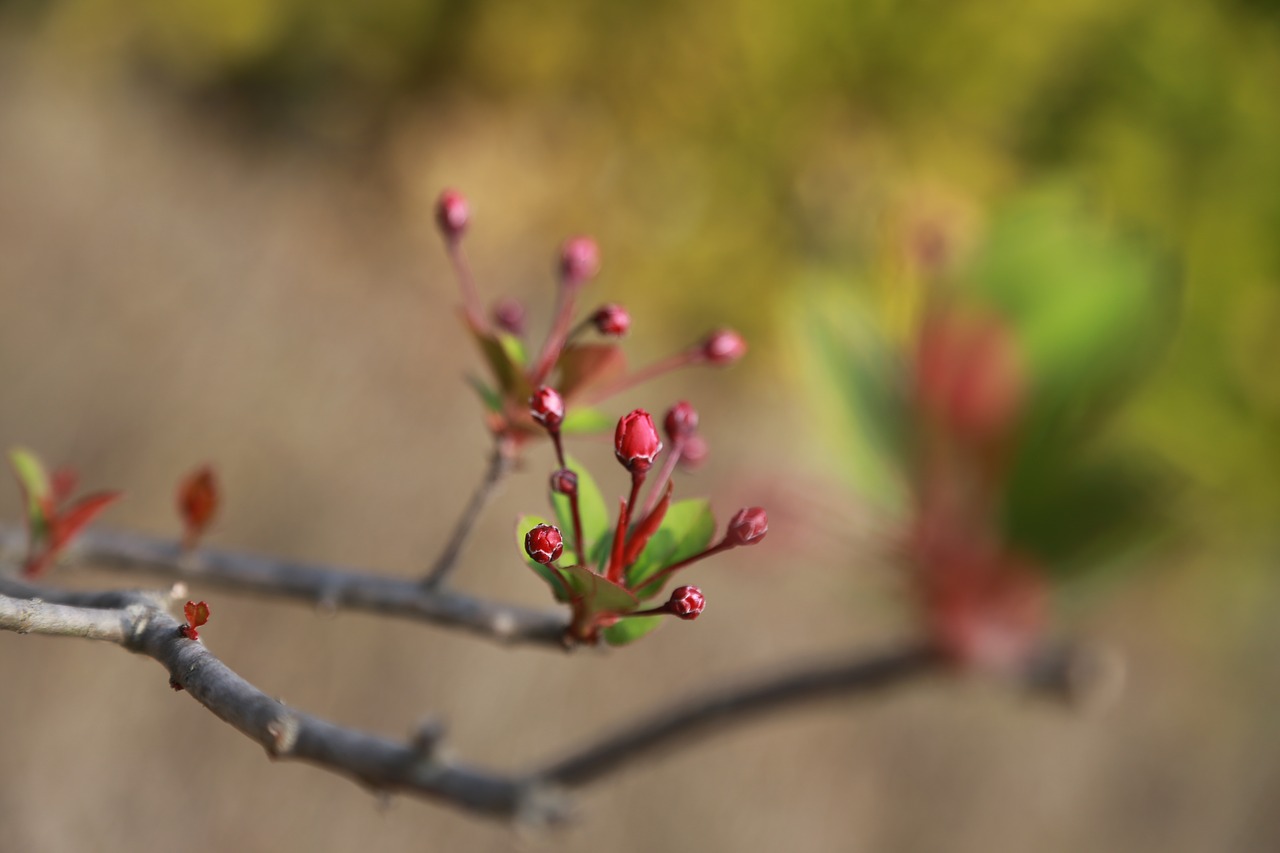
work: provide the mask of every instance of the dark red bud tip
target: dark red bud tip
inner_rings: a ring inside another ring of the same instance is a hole
[[[750,507],[739,510],[730,521],[726,537],[734,546],[752,545],[757,543],[764,538],[768,530],[768,521],[766,511],[760,507]]]
[[[435,213],[437,225],[442,234],[446,239],[455,240],[461,237],[468,227],[470,216],[469,206],[465,197],[460,193],[451,189],[446,189],[440,195],[437,201]]]
[[[740,334],[733,330],[723,329],[711,333],[702,343],[700,347],[700,355],[709,362],[716,365],[725,365],[735,362],[744,356],[747,350],[747,344]]]
[[[699,415],[692,405],[685,401],[680,401],[670,408],[664,416],[664,429],[669,439],[673,442],[686,440],[695,434],[699,423]]]
[[[561,248],[559,267],[561,279],[567,285],[578,285],[595,277],[599,270],[600,264],[598,247],[595,241],[588,237],[574,237],[565,241]]]
[[[697,618],[703,611],[705,607],[705,598],[699,587],[687,585],[675,589],[667,603],[666,607],[669,612],[683,620],[692,620]]]
[[[615,452],[619,461],[632,473],[642,473],[648,471],[658,453],[662,450],[663,446],[650,414],[642,409],[637,409],[619,419],[615,432]]]
[[[631,325],[631,317],[628,311],[620,305],[611,303],[601,307],[591,316],[591,321],[599,333],[607,336],[621,337],[627,334]]]
[[[552,491],[558,494],[569,496],[576,495],[578,486],[578,478],[575,472],[569,469],[563,468],[556,471],[551,475],[550,482],[550,486]]]
[[[545,524],[540,524],[531,529],[525,536],[525,551],[535,561],[541,564],[546,564],[554,561],[560,556],[563,550],[563,541],[561,533],[556,527]]]
[[[530,411],[533,418],[547,429],[553,432],[558,430],[564,419],[565,408],[563,398],[556,390],[547,386],[540,386],[533,394],[530,399]]]
[[[517,336],[523,335],[526,327],[526,313],[524,305],[514,298],[507,297],[499,300],[493,305],[492,314],[494,325],[501,330]]]

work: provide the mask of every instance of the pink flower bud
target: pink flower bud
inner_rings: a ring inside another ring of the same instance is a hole
[[[697,618],[703,611],[705,607],[705,598],[699,587],[687,585],[676,588],[672,593],[666,605],[667,611],[684,620],[692,620]]]
[[[727,365],[743,357],[747,350],[747,344],[740,334],[733,330],[723,329],[712,333],[700,344],[700,355],[707,361],[715,365]]]
[[[468,227],[470,215],[468,202],[462,194],[452,189],[446,189],[440,195],[436,204],[435,214],[437,225],[443,236],[449,240],[455,240],[461,237]]]
[[[563,398],[555,389],[547,386],[541,386],[535,390],[530,399],[530,412],[535,421],[542,425],[548,430],[554,432],[558,430],[564,418],[565,408]]]
[[[591,320],[597,331],[604,335],[615,337],[624,336],[629,330],[631,323],[631,317],[628,311],[620,305],[611,303],[601,307],[591,316]]]
[[[509,297],[498,300],[493,306],[492,315],[495,326],[504,331],[517,336],[523,335],[526,327],[526,314],[524,306],[519,300]]]
[[[726,539],[736,546],[757,544],[765,536],[768,530],[768,521],[766,511],[760,507],[750,507],[739,510],[730,521],[726,535]]]
[[[550,481],[550,488],[554,493],[571,496],[577,493],[578,483],[578,478],[575,472],[566,468],[556,470],[551,476]]]
[[[649,413],[642,409],[637,409],[619,419],[615,432],[615,453],[620,462],[633,474],[644,473],[651,467],[656,456],[662,450],[663,445]]]
[[[531,529],[525,536],[525,551],[536,563],[545,564],[555,561],[563,552],[563,541],[561,533],[556,527],[545,524],[540,524]]]
[[[682,469],[687,470],[692,470],[697,468],[705,461],[709,454],[709,447],[705,439],[699,435],[694,435],[686,439],[679,462]]]
[[[698,412],[686,401],[679,401],[667,411],[664,417],[664,429],[667,436],[673,443],[688,439],[696,433],[699,422]]]
[[[575,286],[594,278],[598,272],[600,264],[598,247],[594,240],[588,237],[576,237],[566,240],[562,246],[559,264],[561,278],[566,285]]]

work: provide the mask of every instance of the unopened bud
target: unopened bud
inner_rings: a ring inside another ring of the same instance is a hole
[[[664,416],[664,429],[668,438],[674,443],[690,438],[695,434],[699,423],[699,416],[697,411],[692,405],[685,401],[680,401],[670,408]]]
[[[687,585],[676,588],[672,593],[666,605],[666,610],[681,619],[690,620],[696,619],[703,611],[705,607],[705,598],[699,587]]]
[[[567,285],[575,286],[591,279],[598,273],[600,264],[598,247],[595,241],[588,237],[574,237],[565,241],[561,249],[559,265],[561,279]]]
[[[578,484],[578,478],[575,472],[566,468],[556,470],[551,476],[550,481],[550,488],[554,493],[570,496],[577,494]]]
[[[543,564],[551,563],[559,557],[563,550],[563,539],[559,530],[552,525],[540,524],[531,529],[525,536],[525,551],[536,562]]]
[[[615,432],[615,452],[619,461],[632,473],[644,473],[651,467],[656,456],[662,450],[663,446],[649,413],[642,409],[637,409],[619,419]]]
[[[730,521],[726,535],[726,539],[737,546],[754,545],[764,538],[768,530],[768,521],[766,511],[760,507],[750,507],[739,510]]]
[[[631,317],[629,313],[623,306],[611,303],[601,307],[591,316],[591,320],[597,331],[606,336],[619,337],[626,335],[631,325]]]
[[[499,299],[493,306],[492,315],[495,326],[504,331],[517,336],[523,335],[526,327],[526,314],[524,305],[518,300],[510,297]]]
[[[550,431],[557,431],[562,423],[564,418],[565,408],[563,398],[556,390],[548,386],[541,386],[535,390],[530,399],[530,412],[534,420]]]
[[[446,189],[440,195],[436,204],[435,214],[437,225],[443,236],[449,240],[456,240],[464,234],[469,224],[470,215],[468,202],[462,194],[453,189]]]
[[[728,329],[712,332],[701,344],[700,351],[702,358],[714,365],[727,365],[740,359],[747,352],[747,344],[738,332]]]

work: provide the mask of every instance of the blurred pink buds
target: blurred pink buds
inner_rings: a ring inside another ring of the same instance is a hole
[[[600,267],[599,251],[596,243],[591,237],[574,237],[565,241],[561,249],[559,264],[561,280],[568,286],[577,286],[595,277]]]
[[[599,333],[607,336],[618,337],[626,335],[631,325],[631,317],[628,311],[621,305],[610,303],[601,307],[591,316],[590,320]]]
[[[459,239],[465,232],[469,223],[470,215],[468,202],[462,194],[453,189],[445,189],[439,196],[436,205],[435,213],[437,225],[443,236],[448,240],[453,241]]]

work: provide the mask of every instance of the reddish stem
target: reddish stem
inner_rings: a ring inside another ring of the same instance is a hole
[[[545,379],[558,359],[567,339],[572,316],[577,288],[562,282],[557,292],[555,320],[542,349],[531,377],[531,383],[535,387],[544,383]]]
[[[695,348],[662,359],[610,383],[597,388],[586,395],[586,402],[595,403],[668,372],[700,361],[701,349]]]
[[[446,240],[447,253],[463,296],[465,311],[470,324],[478,333],[488,330],[470,267],[463,250],[461,237],[454,237]]]
[[[703,551],[667,567],[645,580],[640,586],[646,588],[668,577],[675,572],[691,564],[723,551],[732,549],[736,545],[726,537],[715,545],[711,546]]]
[[[659,501],[683,453],[685,442],[685,438],[679,437],[673,440],[673,446],[667,456],[656,480],[652,485],[642,513],[642,517],[647,517]]]
[[[646,472],[636,470],[632,475],[632,485],[629,499],[621,505],[609,566],[606,577],[615,582],[621,582],[624,569],[624,559],[626,535],[630,524],[631,509],[637,502],[640,489],[646,477]]]

